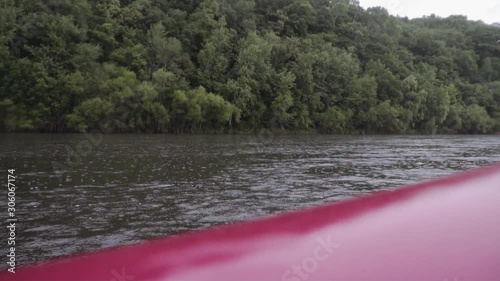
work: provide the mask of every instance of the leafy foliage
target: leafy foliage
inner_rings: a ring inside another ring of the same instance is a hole
[[[325,133],[492,133],[500,131],[500,59],[500,27],[472,21],[460,15],[443,18],[433,16],[412,20],[390,16],[385,9],[379,7],[363,10],[355,0],[229,0],[153,1],[149,0],[49,1],[5,0],[0,5],[0,131],[80,132],[98,129],[114,132],[183,133],[224,132],[270,129],[314,131]]]

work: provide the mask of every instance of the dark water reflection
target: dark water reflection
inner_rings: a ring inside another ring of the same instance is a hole
[[[64,174],[61,183],[53,170],[53,162],[65,163],[68,154],[67,149],[74,150],[86,139],[83,135],[24,135],[0,135],[0,158],[3,170],[14,167],[17,171],[17,215],[19,220],[17,253],[19,262],[24,263],[39,261],[54,257],[131,243],[159,236],[176,234],[182,232],[321,204],[438,177],[500,161],[500,136],[440,136],[434,137],[376,136],[205,136],[105,135],[101,143],[86,150],[80,164]],[[1,197],[5,211],[0,212],[3,222],[6,217],[6,194]],[[1,247],[1,254],[6,253],[6,247]]]

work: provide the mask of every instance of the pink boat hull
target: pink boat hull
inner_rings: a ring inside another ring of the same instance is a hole
[[[446,178],[321,207],[192,233],[182,236],[155,240],[150,242],[50,261],[17,269],[15,274],[4,271],[0,273],[0,280],[104,280],[109,281],[158,280],[275,280],[279,281],[320,280],[434,280],[439,281],[500,280],[500,165],[489,167]]]

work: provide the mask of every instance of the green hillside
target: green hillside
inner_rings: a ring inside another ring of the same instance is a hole
[[[494,133],[500,131],[500,37],[500,26],[471,21],[460,15],[442,19],[434,16],[411,20],[391,16],[382,8],[362,9],[357,1],[337,0],[207,0],[203,1],[117,0],[46,0],[3,0],[0,5],[0,131],[81,132],[97,129],[117,132],[174,133],[249,132],[260,129],[328,133],[428,134],[433,133]]]

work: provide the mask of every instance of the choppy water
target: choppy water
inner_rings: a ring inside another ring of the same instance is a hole
[[[18,190],[16,194],[18,226],[16,254],[21,265],[55,257],[132,243],[151,238],[293,210],[322,204],[438,177],[500,161],[500,136],[268,136],[183,136],[161,135],[105,135],[93,144],[83,135],[52,135],[10,134],[0,136],[0,161],[6,182],[6,169],[16,169]],[[6,188],[2,197],[0,217],[5,221],[7,213]],[[72,169],[58,174],[54,172],[54,165],[59,171],[72,165]],[[1,256],[5,257],[7,246],[0,246]]]

